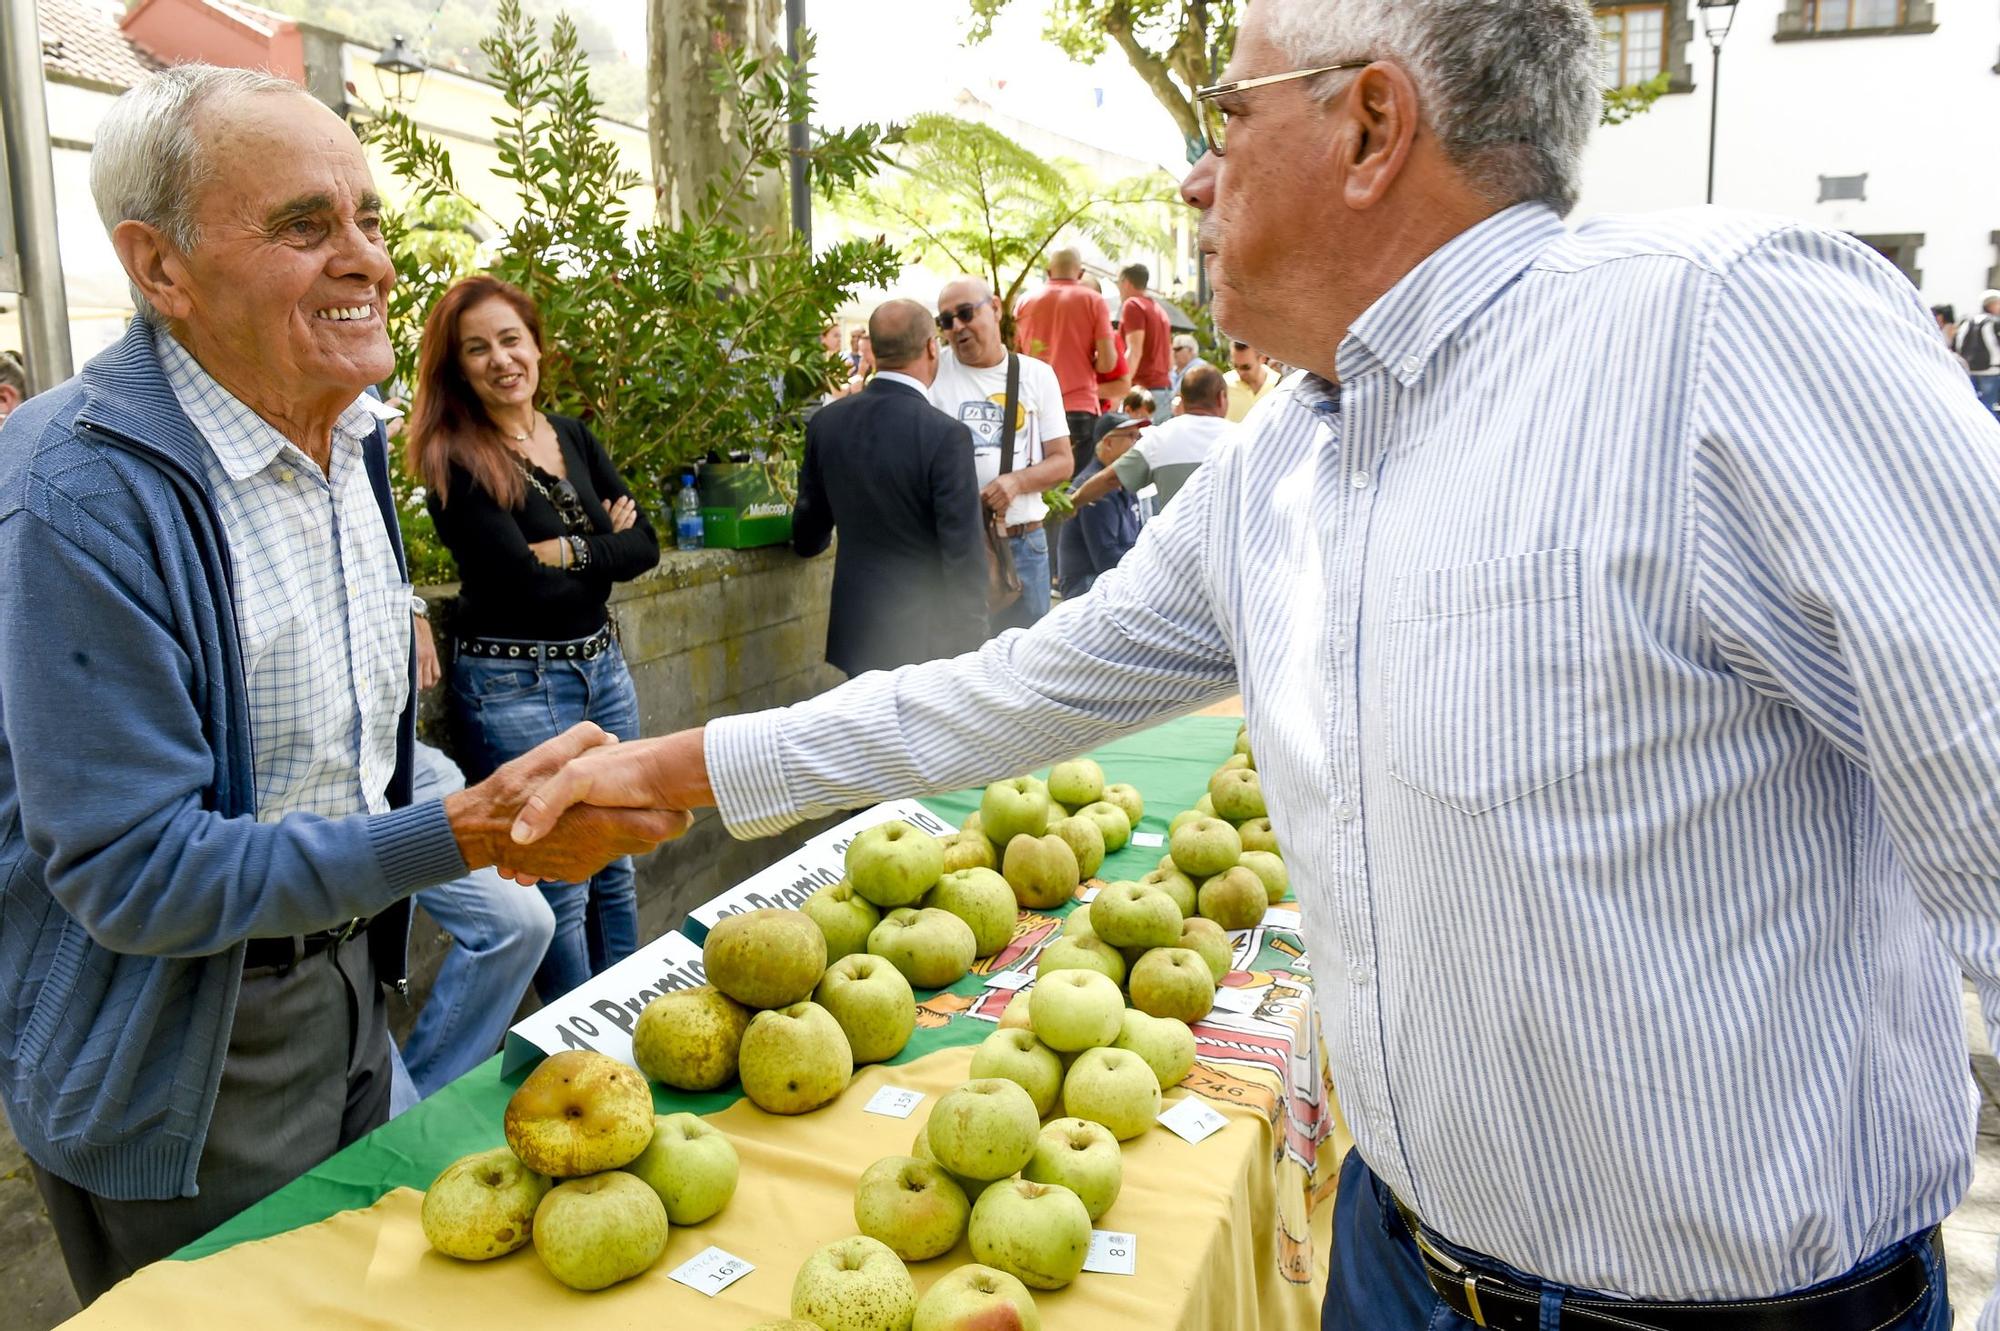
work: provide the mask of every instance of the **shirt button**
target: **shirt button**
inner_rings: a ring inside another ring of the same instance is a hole
[[[294,473],[292,469],[288,467],[284,467],[279,469],[278,478],[282,483],[289,484],[294,480]]]
[[[1350,485],[1357,491],[1367,489],[1371,483],[1371,478],[1368,473],[1361,471],[1356,471],[1350,475]]]
[[[1405,375],[1415,375],[1422,367],[1423,362],[1419,356],[1413,354],[1405,358],[1402,363],[1402,370]]]
[[[1357,962],[1350,967],[1349,976],[1352,983],[1358,987],[1364,987],[1372,982],[1372,969],[1366,962]]]
[[[1351,821],[1355,816],[1355,808],[1351,803],[1343,802],[1334,806],[1334,814],[1340,821]]]

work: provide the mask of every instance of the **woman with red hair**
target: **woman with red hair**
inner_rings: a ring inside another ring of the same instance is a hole
[[[483,274],[456,283],[429,313],[422,342],[408,435],[409,465],[427,488],[427,507],[462,577],[448,698],[449,716],[474,780],[579,721],[590,720],[623,740],[639,737],[637,696],[605,608],[612,585],[649,571],[660,558],[655,536],[598,439],[581,421],[536,409],[542,348],[539,311],[519,289]],[[635,950],[640,940],[631,860],[621,858],[584,883],[543,883],[542,889],[557,917],[555,935],[534,979],[541,1000],[549,1002]]]

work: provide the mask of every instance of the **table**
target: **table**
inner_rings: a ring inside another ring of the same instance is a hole
[[[814,1247],[852,1232],[853,1184],[875,1158],[907,1152],[929,1103],[966,1078],[972,1047],[990,1033],[1008,994],[984,987],[986,972],[1026,967],[1072,906],[1039,918],[1027,913],[1013,943],[953,987],[920,997],[919,1031],[891,1064],[865,1067],[835,1104],[795,1119],[766,1114],[731,1090],[689,1095],[654,1087],[658,1110],[704,1113],[731,1136],[742,1158],[742,1181],[731,1207],[705,1225],[675,1228],[664,1258],[645,1276],[590,1296],[561,1288],[526,1251],[486,1264],[462,1264],[429,1251],[416,1221],[421,1189],[455,1157],[502,1144],[501,1113],[521,1075],[502,1077],[498,1056],[177,1254],[128,1280],[67,1325],[213,1328],[219,1316],[252,1324],[418,1327],[574,1316],[594,1327],[739,1327],[787,1314],[793,1274]],[[1340,1156],[1351,1143],[1326,1084],[1312,1010],[1310,972],[1293,913],[1282,908],[1238,940],[1238,968],[1227,987],[1259,991],[1255,1013],[1217,1012],[1196,1027],[1201,1062],[1168,1102],[1196,1093],[1223,1109],[1228,1126],[1195,1146],[1158,1128],[1124,1144],[1125,1190],[1099,1226],[1139,1235],[1136,1277],[1087,1274],[1066,1290],[1036,1295],[1047,1326],[1314,1327],[1325,1276],[1331,1197]],[[1234,719],[1188,717],[1112,744],[1094,753],[1110,779],[1137,785],[1148,801],[1140,832],[1164,832],[1167,819],[1196,801],[1235,737]],[[667,1273],[712,1243],[758,1266],[714,1299],[670,1281]],[[923,1091],[928,1098],[909,1121],[864,1113],[862,1105],[883,1084]],[[1138,878],[1165,851],[1132,845],[1107,860],[1099,879]],[[911,1266],[920,1289],[971,1257],[963,1241],[950,1255]],[[978,805],[977,790],[924,801],[953,824]]]

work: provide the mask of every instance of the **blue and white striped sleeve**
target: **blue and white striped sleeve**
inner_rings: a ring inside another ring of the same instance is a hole
[[[1063,604],[1032,628],[1006,632],[968,655],[858,677],[819,697],[791,707],[711,721],[704,742],[709,775],[725,825],[739,838],[773,834],[803,819],[895,797],[948,791],[1030,770],[1228,696],[1236,687],[1235,665],[1219,620],[1211,576],[1217,467],[1203,467],[1187,484],[1168,515],[1148,525],[1132,552],[1084,597]]]

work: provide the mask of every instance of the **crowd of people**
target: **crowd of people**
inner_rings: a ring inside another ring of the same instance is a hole
[[[2000,290],[1987,290],[1980,298],[1977,312],[1960,320],[1951,305],[1932,306],[1932,311],[1944,339],[1968,374],[1981,403],[1990,411],[2000,416]]]

